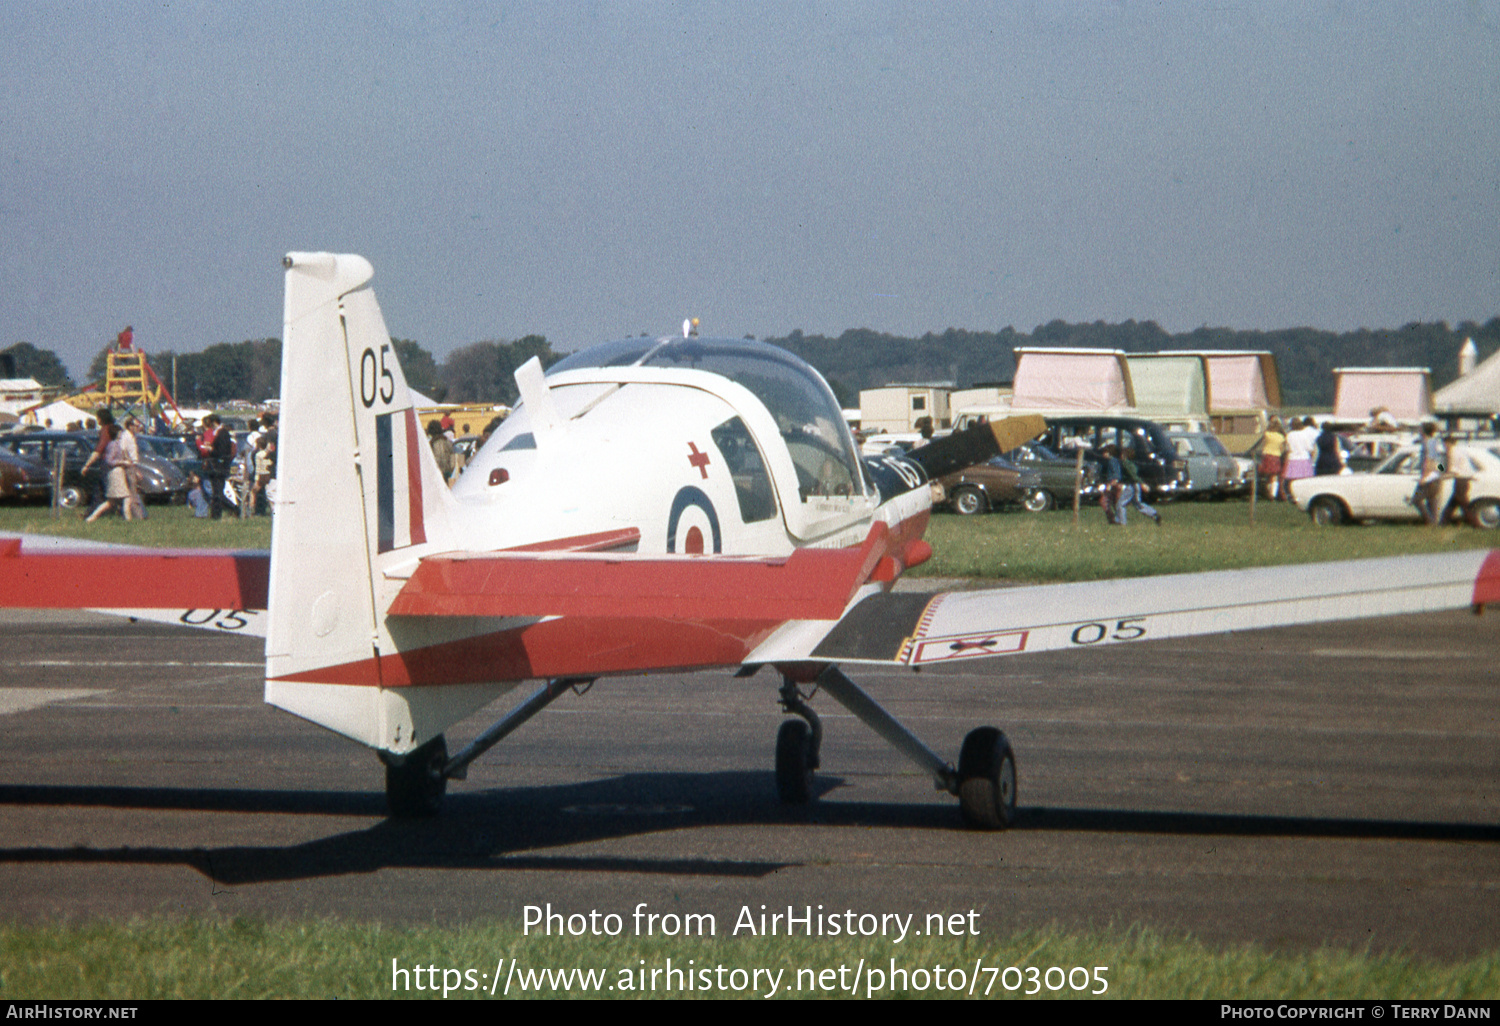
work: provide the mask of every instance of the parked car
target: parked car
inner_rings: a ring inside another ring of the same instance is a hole
[[[1209,432],[1173,432],[1170,437],[1186,469],[1186,483],[1180,494],[1196,497],[1224,498],[1231,495],[1249,494],[1250,479],[1245,469],[1249,461],[1242,462],[1228,452],[1219,439]]]
[[[82,476],[81,469],[94,447],[98,437],[84,434],[47,431],[27,431],[0,435],[0,449],[32,459],[47,471],[49,484],[57,453],[60,449],[64,456],[63,473],[58,500],[64,508],[74,508],[87,501],[89,489]]]
[[[174,436],[142,436],[137,439],[139,449],[143,456],[149,455],[170,461],[185,476],[201,473],[201,458],[194,445],[185,439]]]
[[[1040,487],[1042,477],[1034,470],[1023,470],[1003,457],[997,456],[987,461],[939,478],[937,483],[940,488],[941,501],[949,503],[956,512],[962,515],[973,515],[983,513],[1007,504],[1024,502],[1028,495]]]
[[[1023,504],[1030,512],[1044,512],[1058,505],[1072,505],[1077,475],[1077,460],[1063,457],[1040,442],[1029,442],[1005,454],[1007,459],[1023,470],[1036,471],[1041,482],[1023,498]],[[1083,463],[1081,495],[1088,499],[1098,494],[1098,468],[1096,463],[1086,459]]]
[[[1293,499],[1318,525],[1329,525],[1370,520],[1419,521],[1422,515],[1413,502],[1420,469],[1420,453],[1416,447],[1404,447],[1373,472],[1318,476],[1293,481],[1290,488]],[[1488,530],[1500,527],[1500,442],[1461,446],[1461,450],[1473,460],[1480,472],[1472,481],[1469,500],[1465,513],[1469,523]],[[1451,484],[1446,481],[1438,497],[1438,502],[1445,505],[1452,493]]]
[[[1351,472],[1366,472],[1375,470],[1397,451],[1406,446],[1416,444],[1419,437],[1416,432],[1361,432],[1348,436],[1349,448],[1346,458],[1347,465]]]
[[[1185,469],[1168,432],[1162,425],[1144,418],[1122,415],[1090,414],[1047,415],[1047,433],[1042,439],[1046,446],[1067,459],[1081,447],[1096,455],[1109,445],[1118,445],[1122,452],[1129,451],[1149,498],[1165,498],[1177,495],[1184,487]]]
[[[49,498],[51,490],[51,474],[46,464],[8,448],[0,448],[0,500],[32,501]]]
[[[42,431],[38,432],[16,432],[0,436],[0,446],[42,461],[50,470],[57,451],[61,449],[64,455],[64,473],[59,501],[64,507],[72,508],[88,502],[91,485],[82,477],[82,468],[98,441],[98,433]],[[156,455],[138,438],[139,460],[139,485],[143,499],[149,502],[182,502],[186,492],[186,478],[169,459]]]

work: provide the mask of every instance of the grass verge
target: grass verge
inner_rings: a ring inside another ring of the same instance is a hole
[[[0,532],[25,533],[69,537],[109,543],[176,548],[269,549],[272,518],[266,517],[239,518],[227,515],[219,521],[195,518],[187,506],[149,505],[147,520],[127,522],[118,516],[104,517],[92,524],[84,523],[85,514],[75,510],[64,510],[55,519],[49,506],[11,505],[0,507]]]
[[[1475,999],[1500,993],[1500,955],[1446,963],[1406,956],[1327,949],[1302,953],[1271,952],[1251,945],[1217,952],[1200,942],[1137,929],[1075,933],[1052,929],[1020,932],[1003,938],[910,937],[898,945],[888,940],[768,937],[696,939],[632,938],[628,915],[620,938],[526,937],[513,925],[405,928],[325,922],[269,923],[250,919],[0,928],[0,999],[434,998],[443,996],[445,969],[450,998],[486,998],[498,967],[501,977],[493,997],[513,997],[766,997],[775,978],[776,997],[848,997],[861,959],[859,997],[1093,997],[1100,988],[1093,967],[1106,967],[1104,997],[1187,999]],[[680,972],[667,990],[667,959]],[[683,968],[696,974],[689,992]]]
[[[1362,526],[1318,527],[1291,504],[1257,502],[1255,524],[1250,523],[1247,501],[1166,503],[1159,507],[1164,523],[1159,527],[1137,513],[1126,527],[1107,527],[1098,506],[1085,506],[1075,526],[1070,510],[1038,514],[1004,511],[983,516],[963,517],[944,512],[934,513],[926,537],[936,551],[933,559],[911,572],[916,576],[1001,578],[1027,582],[1078,581],[1366,558],[1500,546],[1500,533],[1461,527],[1430,528],[1414,524],[1376,523]]]

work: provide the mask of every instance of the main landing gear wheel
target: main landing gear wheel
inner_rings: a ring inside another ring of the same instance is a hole
[[[811,729],[805,721],[796,718],[784,721],[778,731],[776,746],[775,767],[777,790],[781,803],[789,805],[806,805],[814,799],[814,773],[819,760]]]
[[[389,816],[399,819],[428,818],[436,815],[440,810],[446,786],[444,771],[448,758],[445,739],[439,735],[406,756],[399,765],[386,764],[386,793]]]
[[[1004,829],[1013,823],[1016,812],[1016,769],[1012,749],[1003,732],[994,727],[980,727],[970,732],[963,742],[959,763],[959,797],[962,816],[967,825],[980,829],[995,830]]]

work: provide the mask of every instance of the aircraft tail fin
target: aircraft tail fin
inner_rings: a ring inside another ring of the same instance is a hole
[[[286,277],[276,518],[273,528],[267,644],[267,701],[378,748],[407,751],[423,732],[405,701],[382,686],[380,657],[398,650],[386,626],[385,612],[421,556],[455,549],[454,502],[436,464],[370,284],[374,269],[362,256],[292,252],[285,258]]]

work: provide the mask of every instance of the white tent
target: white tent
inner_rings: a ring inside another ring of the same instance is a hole
[[[1135,404],[1135,397],[1125,353],[1119,350],[1019,347],[1014,350],[1016,366],[1012,407],[1017,410],[1131,411]]]
[[[1448,414],[1474,414],[1493,415],[1500,412],[1500,349],[1468,373],[1462,376],[1437,391],[1432,398],[1432,406],[1436,412]]]
[[[75,424],[86,426],[92,423],[97,427],[94,412],[79,409],[62,400],[58,400],[47,405],[30,410],[21,416],[21,422],[50,428],[54,430],[66,430],[70,425]]]

